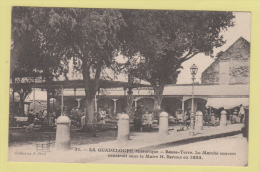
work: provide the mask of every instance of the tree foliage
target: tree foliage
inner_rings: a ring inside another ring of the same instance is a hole
[[[102,71],[111,65],[120,48],[120,44],[117,34],[121,27],[125,25],[124,21],[121,14],[118,10],[108,9],[55,9],[50,19],[52,27],[55,29],[55,36],[59,38],[58,43],[67,59],[76,58],[82,65],[77,64],[75,69],[82,72],[85,86],[86,100],[86,104],[89,122],[91,122],[93,115],[93,108],[94,98],[99,87],[99,82]]]
[[[189,11],[167,11],[133,10],[121,10],[127,26],[120,33],[121,41],[124,43],[122,53],[127,57],[139,56],[142,62],[137,65],[135,72],[136,77],[150,82],[154,89],[155,93],[155,109],[160,109],[163,91],[165,84],[176,83],[177,79],[182,63],[190,59],[199,53],[203,53],[206,55],[213,55],[213,49],[221,46],[226,42],[220,32],[233,26],[233,21],[234,15],[230,12]]]
[[[17,7],[13,7],[12,12],[12,39],[13,45],[11,51],[11,58],[16,55],[17,60],[14,66],[14,73],[17,75],[22,74],[27,76],[34,75],[42,76],[44,79],[48,78],[50,80],[66,72],[67,68],[67,61],[63,57],[61,51],[57,48],[59,48],[57,40],[59,38],[53,36],[54,31],[51,26],[50,16],[52,15],[52,9],[48,8],[37,8]]]
[[[51,13],[52,15],[52,10],[48,8],[39,8],[17,7],[13,7],[12,12],[12,36],[11,59],[11,75],[13,83],[14,91],[20,95],[20,105],[21,107],[25,99],[32,90],[31,86],[26,86],[20,87],[14,84],[25,82],[34,82],[34,77],[40,77],[44,80],[48,82],[55,78],[59,77],[60,75],[68,72],[67,62],[66,58],[63,57],[61,51],[57,48],[59,48],[57,40],[59,38],[53,36],[54,31],[51,26],[50,19]],[[27,81],[20,79],[27,76]],[[49,92],[52,88],[46,88]],[[49,107],[49,98],[47,101]]]

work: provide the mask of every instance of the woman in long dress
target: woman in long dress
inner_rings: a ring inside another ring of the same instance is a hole
[[[215,115],[214,111],[211,111],[211,124],[215,126]]]
[[[153,117],[152,113],[149,113],[148,115],[147,122],[149,131],[150,129],[151,131],[153,121]]]

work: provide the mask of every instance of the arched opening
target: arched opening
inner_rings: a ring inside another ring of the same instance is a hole
[[[173,115],[173,117],[176,113],[177,109],[182,109],[182,103],[179,99],[172,97],[165,97],[167,98],[163,98],[161,106],[161,110],[166,112],[170,115],[168,116]]]
[[[120,113],[125,112],[126,106],[127,108],[126,98],[123,97],[123,98],[118,99],[116,102],[116,113]]]
[[[207,109],[206,106],[207,100],[206,100],[202,98],[194,98],[194,112],[198,111],[199,110],[203,112]],[[191,106],[192,102],[192,99],[191,98],[186,100],[185,101],[184,106],[186,110],[188,108],[192,110],[191,108],[192,104]]]
[[[56,112],[56,110],[58,106],[56,98],[50,98],[50,112]]]
[[[80,110],[83,111],[84,111],[84,110],[86,106],[86,98],[84,98],[80,100]]]
[[[73,108],[78,106],[78,103],[76,99],[72,98],[66,98],[64,101],[64,107],[66,107],[66,110],[69,115],[72,109]]]
[[[143,105],[143,109],[144,111],[148,111],[150,114],[153,110],[154,104],[154,100],[151,98],[142,98],[137,101],[137,106],[139,106]]]
[[[98,99],[97,104],[97,108],[98,110],[103,109],[101,110],[106,111],[106,114],[110,115],[114,115],[114,101],[112,99],[108,98],[100,98],[102,99]]]

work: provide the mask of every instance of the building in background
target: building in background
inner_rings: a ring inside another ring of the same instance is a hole
[[[201,80],[202,84],[222,84],[226,85],[239,84],[249,84],[250,58],[250,43],[242,37],[241,37],[224,52],[221,51],[217,56],[216,60],[202,73],[202,77]]]
[[[195,95],[194,108],[195,111],[200,110],[204,111],[207,108],[212,107],[216,109],[223,107],[226,109],[232,109],[242,104],[245,106],[249,106],[249,82],[250,60],[250,43],[241,37],[224,52],[220,52],[213,63],[202,73],[201,84],[195,84],[194,95]],[[176,110],[180,108],[184,110],[191,107],[192,91],[192,84],[174,84],[165,86],[161,108],[162,110],[167,112],[171,115],[175,114]],[[111,87],[102,89],[97,93],[95,101],[95,110],[102,109],[106,111],[110,111],[112,115],[124,112],[126,107],[126,100],[127,92],[126,88],[113,88]],[[75,84],[73,87],[67,87],[64,91],[64,104],[67,108],[68,112],[70,112],[72,108],[77,107],[84,111],[85,105],[85,93],[83,87]],[[152,112],[154,102],[153,95],[153,91],[151,87],[142,87],[133,90],[134,100],[133,106],[143,105],[145,110]],[[59,93],[50,96],[51,102],[53,102],[51,106],[52,109],[60,109],[61,101],[61,97]],[[200,78],[200,75],[195,77]],[[69,81],[75,83],[77,82]]]

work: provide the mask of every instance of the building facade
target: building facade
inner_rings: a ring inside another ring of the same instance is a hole
[[[194,103],[194,111],[200,110],[203,111],[207,108],[211,107],[216,109],[223,107],[226,109],[231,109],[240,105],[249,106],[249,83],[250,61],[250,43],[241,37],[224,52],[220,52],[213,63],[202,73],[202,84],[195,84],[194,89],[195,100]],[[162,110],[167,112],[173,116],[178,108],[184,110],[191,107],[192,94],[192,84],[175,84],[173,85],[167,85],[164,90],[161,108]],[[97,93],[95,101],[95,110],[102,109],[107,111],[111,111],[112,115],[124,112],[126,107],[126,95],[127,97],[126,89],[122,88],[117,88],[113,89],[101,89],[99,93]],[[68,110],[72,109],[73,107],[77,107],[83,110],[85,103],[85,94],[83,88],[75,88],[73,89],[68,89],[64,91],[64,105],[67,106]],[[145,110],[152,112],[154,101],[153,91],[151,88],[133,89],[134,101],[133,106],[143,105]],[[51,97],[57,101],[56,106],[59,107],[61,99],[59,95]]]

